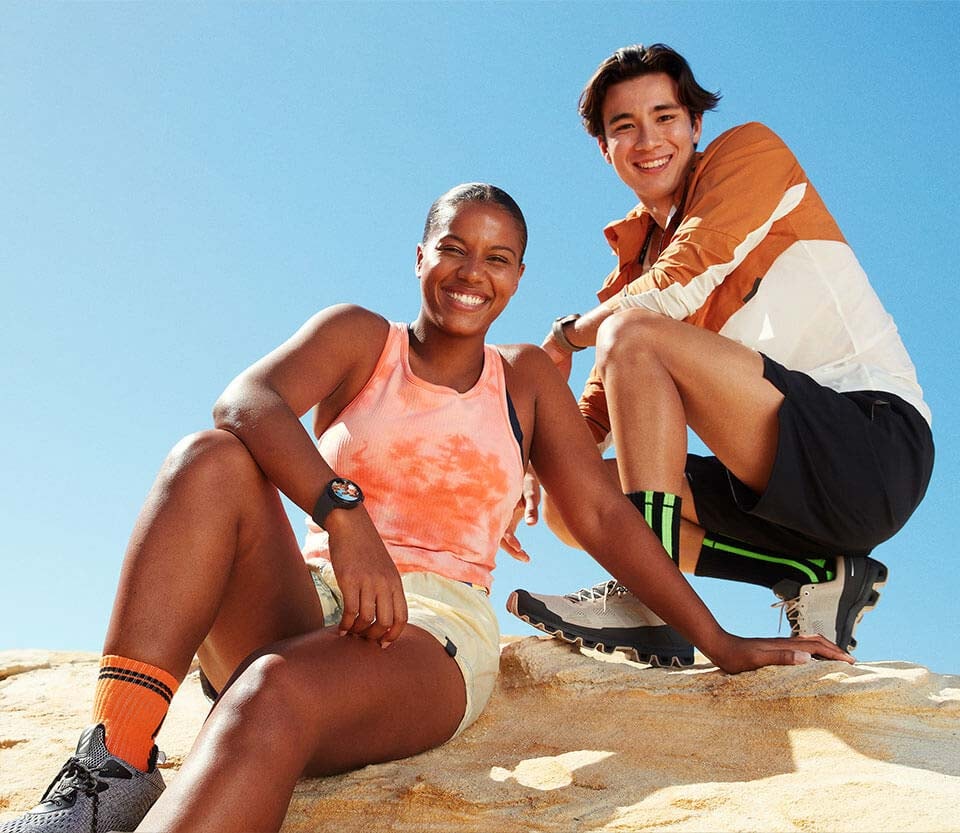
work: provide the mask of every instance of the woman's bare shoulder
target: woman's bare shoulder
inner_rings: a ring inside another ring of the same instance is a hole
[[[548,355],[539,347],[532,344],[521,343],[519,344],[507,344],[495,345],[507,367],[521,375],[534,374],[541,372],[545,366],[554,367]]]

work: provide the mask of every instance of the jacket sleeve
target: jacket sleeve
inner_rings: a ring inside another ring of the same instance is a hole
[[[792,153],[777,135],[761,124],[751,123],[728,131],[709,146],[691,178],[683,218],[667,247],[648,271],[623,287],[619,299],[621,308],[642,307],[682,321],[695,316],[710,295],[765,239],[774,223],[790,214],[800,204],[807,190],[806,176]]]

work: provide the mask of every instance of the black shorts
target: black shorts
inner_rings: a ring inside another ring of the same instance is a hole
[[[805,373],[789,370],[764,355],[764,375],[785,397],[778,414],[779,440],[773,469],[765,492],[759,496],[731,474],[716,457],[688,455],[686,473],[702,528],[783,554],[814,556],[867,553],[900,530],[924,496],[933,469],[934,447],[929,424],[913,406],[894,394],[872,391],[838,392],[820,385]]]

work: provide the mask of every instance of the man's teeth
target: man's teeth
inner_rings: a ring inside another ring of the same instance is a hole
[[[461,303],[473,306],[478,306],[484,303],[484,299],[474,295],[468,295],[456,292],[449,292],[450,296],[455,300]]]
[[[638,163],[638,166],[643,169],[651,169],[664,166],[669,160],[669,157],[665,157],[660,159],[649,162],[642,162]]]

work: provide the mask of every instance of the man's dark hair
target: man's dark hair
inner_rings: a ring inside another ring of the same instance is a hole
[[[426,243],[429,237],[441,220],[445,208],[471,202],[492,203],[507,211],[513,219],[520,234],[522,248],[519,254],[522,261],[527,242],[527,227],[524,216],[519,206],[509,194],[496,186],[484,183],[467,183],[456,186],[437,198],[430,208],[425,223],[422,242]]]
[[[579,99],[579,112],[588,133],[597,138],[604,137],[602,108],[608,89],[613,85],[622,81],[652,73],[665,73],[677,83],[679,103],[687,109],[691,119],[715,108],[721,97],[719,92],[711,93],[698,84],[686,60],[677,52],[664,44],[657,43],[648,47],[637,45],[623,47],[602,62],[586,85]]]

